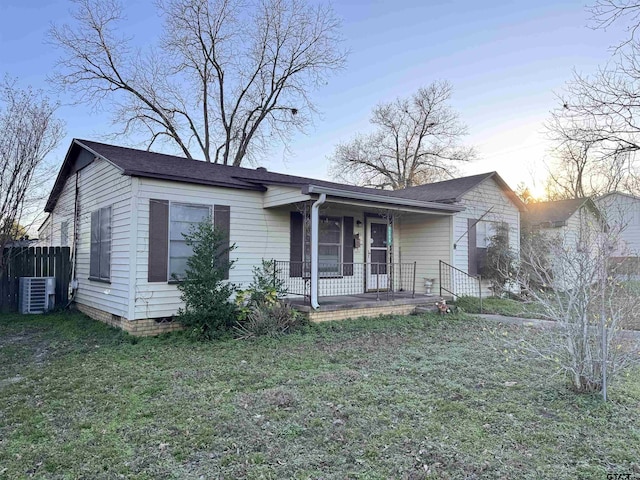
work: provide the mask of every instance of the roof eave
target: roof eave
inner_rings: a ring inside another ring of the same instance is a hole
[[[253,184],[242,185],[219,181],[210,181],[202,179],[196,179],[188,177],[177,176],[164,174],[156,174],[144,171],[128,170],[124,170],[122,174],[134,177],[149,178],[160,180],[172,181],[182,183],[202,185],[242,190],[261,191],[267,191],[266,187]]]
[[[408,199],[392,196],[388,196],[343,190],[337,188],[325,187],[312,184],[304,185],[301,189],[301,193],[306,194],[325,194],[330,196],[370,202],[375,203],[382,203],[394,206],[403,207],[410,207],[453,214],[464,210],[464,206],[456,206],[442,203],[421,201]]]

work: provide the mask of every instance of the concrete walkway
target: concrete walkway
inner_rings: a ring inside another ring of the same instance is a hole
[[[557,328],[558,326],[557,322],[548,320],[535,319],[489,314],[473,314],[475,317],[490,321],[513,325],[518,325],[543,329]],[[621,330],[623,337],[632,340],[640,340],[640,331],[630,330]]]

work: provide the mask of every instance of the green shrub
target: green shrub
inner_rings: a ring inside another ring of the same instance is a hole
[[[262,336],[275,337],[290,333],[298,329],[307,324],[308,320],[299,312],[295,310],[289,305],[278,300],[274,303],[270,304],[264,303],[251,305],[245,319],[236,322],[236,330],[238,338],[251,338]]]
[[[517,271],[517,253],[509,247],[509,228],[508,224],[502,223],[497,225],[495,234],[491,238],[487,249],[485,262],[480,272],[484,280],[489,280],[492,284],[491,288],[495,296],[501,296],[505,291],[506,286],[514,283]]]
[[[253,267],[253,279],[248,289],[238,292],[236,296],[236,304],[238,308],[238,320],[241,321],[245,320],[253,307],[261,305],[274,305],[285,296],[287,292],[284,285],[284,280],[278,278],[276,273],[276,264],[274,260],[263,260],[261,266]]]
[[[181,298],[186,305],[178,311],[177,320],[194,336],[201,339],[211,339],[220,337],[230,330],[236,317],[236,305],[229,300],[237,289],[235,285],[225,280],[226,274],[233,266],[233,262],[228,261],[228,252],[232,250],[234,246],[229,247],[224,244],[223,234],[213,226],[212,221],[208,220],[201,223],[188,234],[184,235],[187,244],[193,248],[193,254],[187,261],[185,277],[178,279],[174,275],[174,279],[179,280],[178,288],[181,292]]]

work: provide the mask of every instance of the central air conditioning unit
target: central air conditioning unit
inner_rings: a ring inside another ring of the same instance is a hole
[[[23,314],[37,314],[46,312],[54,308],[55,304],[55,287],[56,281],[55,277],[20,277],[19,282],[19,311]]]

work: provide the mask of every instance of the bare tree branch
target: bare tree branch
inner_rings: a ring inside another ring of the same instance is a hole
[[[456,173],[455,164],[474,159],[474,150],[461,145],[461,138],[467,134],[467,128],[460,122],[458,116],[448,104],[453,88],[446,82],[436,82],[420,89],[409,98],[398,99],[391,103],[381,104],[374,109],[370,121],[377,129],[368,135],[356,135],[352,140],[338,145],[331,159],[331,171],[334,176],[349,183],[384,188],[399,189],[452,177]]]
[[[331,8],[323,4],[311,6],[303,0],[160,0],[158,6],[164,21],[163,34],[157,48],[134,53],[129,39],[118,35],[118,24],[123,20],[123,9],[118,0],[74,0],[76,7],[73,24],[52,27],[51,39],[63,52],[54,81],[76,94],[79,101],[85,101],[114,110],[114,122],[123,125],[125,134],[141,131],[149,134],[149,145],[165,137],[188,158],[202,155],[206,161],[237,165],[262,157],[270,144],[277,140],[287,141],[293,130],[302,130],[312,119],[316,109],[308,94],[344,65],[346,53],[340,50],[340,25]]]
[[[23,231],[22,224],[25,214],[33,213],[29,209],[39,205],[38,191],[43,182],[43,177],[50,172],[43,170],[45,157],[56,147],[63,135],[63,123],[55,117],[56,106],[43,96],[42,92],[19,88],[15,82],[6,78],[0,87],[0,254],[8,243],[15,239]],[[2,261],[4,256],[0,255],[0,272],[3,268]]]

